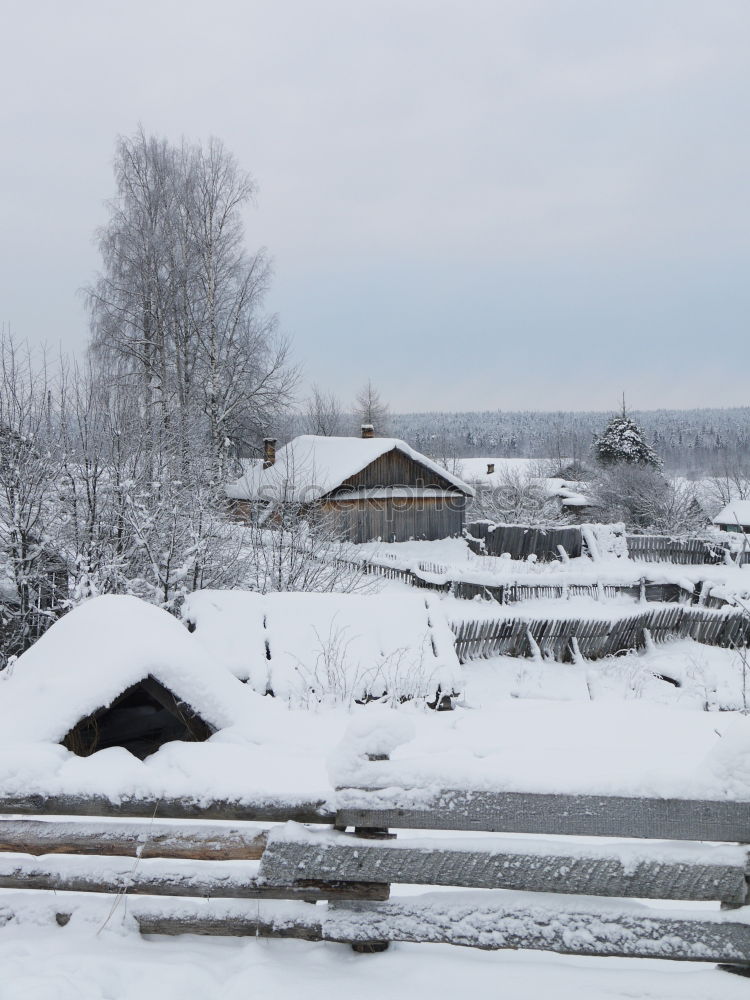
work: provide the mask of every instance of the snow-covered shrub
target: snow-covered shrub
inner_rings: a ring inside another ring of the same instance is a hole
[[[476,494],[472,501],[467,514],[468,520],[489,520],[499,523],[522,524],[545,523],[562,520],[559,507],[555,500],[549,496],[544,478],[526,471],[505,467],[493,476],[492,485],[484,486],[477,484]]]
[[[705,527],[706,517],[695,489],[689,484],[668,479],[659,470],[647,465],[620,464],[605,468],[587,488],[596,517],[603,522],[624,522],[628,529],[663,534],[693,534]]]

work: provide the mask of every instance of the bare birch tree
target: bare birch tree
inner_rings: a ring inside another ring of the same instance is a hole
[[[306,432],[311,434],[325,436],[337,436],[343,434],[344,424],[344,418],[340,402],[333,392],[326,392],[316,384],[312,384],[311,393],[307,401],[304,420]]]
[[[245,249],[242,213],[254,194],[254,183],[217,139],[202,146],[183,142],[177,147],[140,131],[131,138],[119,138],[115,158],[116,197],[110,202],[110,219],[98,234],[103,271],[87,292],[92,328],[92,352],[104,380],[115,389],[123,385],[136,386],[153,455],[166,444],[180,456],[181,475],[188,475],[192,456],[210,451],[216,482],[224,481],[232,452],[239,440],[263,434],[289,402],[297,374],[290,364],[288,343],[278,335],[275,317],[264,313],[263,304],[270,278],[270,265],[264,249],[250,255]]]

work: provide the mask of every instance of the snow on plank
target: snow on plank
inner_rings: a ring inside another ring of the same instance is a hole
[[[296,799],[273,799],[266,797],[257,800],[229,799],[204,800],[185,798],[124,796],[113,798],[99,794],[84,795],[66,794],[45,795],[36,793],[29,795],[0,795],[0,814],[119,817],[237,821],[282,822],[289,820],[305,823],[333,823],[334,815],[325,799],[302,801]]]
[[[251,827],[212,825],[188,822],[171,824],[149,821],[128,823],[51,820],[18,820],[0,819],[0,850],[34,855],[53,854],[70,854],[126,857],[219,860],[256,860],[261,857],[266,843],[266,831]]]
[[[313,879],[348,879],[370,882],[455,886],[656,899],[719,901],[740,905],[746,902],[747,850],[741,847],[679,844],[643,844],[593,845],[529,839],[485,838],[478,840],[453,840],[367,841],[344,834],[312,831],[291,824],[273,829],[259,870],[265,879],[282,883]]]
[[[312,880],[303,885],[271,885],[257,876],[257,866],[245,862],[189,861],[166,863],[159,858],[134,862],[132,858],[111,858],[105,862],[98,858],[61,855],[32,858],[21,855],[0,855],[0,888],[47,890],[58,892],[126,893],[140,895],[177,896],[250,899],[299,899],[312,901],[322,899],[388,899],[388,885],[364,884],[360,881],[328,883]]]
[[[488,950],[523,949],[601,957],[640,957],[720,963],[750,963],[750,927],[745,910],[722,911],[696,918],[693,911],[661,911],[632,903],[595,902],[587,898],[505,892],[500,890],[494,892],[438,893],[396,899],[383,903],[353,902],[330,905],[323,927],[323,939],[346,942],[389,941],[452,944]]]
[[[408,790],[376,790],[342,789],[338,794],[337,826],[375,827],[520,833],[750,843],[750,803],[743,801],[562,794],[450,790],[429,794]]]

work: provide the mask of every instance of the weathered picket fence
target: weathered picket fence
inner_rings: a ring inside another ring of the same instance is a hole
[[[477,596],[496,601],[501,604],[511,604],[527,600],[584,596],[599,600],[611,599],[624,596],[655,602],[674,602],[686,600],[697,600],[700,584],[693,593],[674,583],[651,583],[642,578],[628,585],[595,583],[581,584],[562,582],[557,584],[479,583],[450,576],[450,567],[428,562],[420,562],[416,569],[399,567],[382,561],[353,562],[337,558],[336,563],[342,566],[355,567],[365,575],[381,576],[387,579],[397,579],[417,588],[452,594],[457,597],[471,600]],[[727,601],[716,601],[716,606],[723,606]]]
[[[470,600],[476,597],[494,600],[501,604],[507,605],[529,600],[560,599],[582,596],[601,601],[624,597],[653,602],[675,602],[692,599],[693,595],[678,584],[670,583],[647,583],[644,579],[629,585],[616,585],[600,583],[578,584],[563,582],[556,584],[523,584],[511,583],[494,585],[475,583],[465,580],[458,580],[453,583],[452,592],[454,596]]]
[[[626,539],[629,559],[646,562],[667,562],[683,565],[710,564],[719,564],[724,562],[727,549],[720,544],[694,538],[676,538],[660,535],[639,535],[627,534]]]
[[[750,641],[750,616],[740,611],[719,611],[680,605],[667,608],[646,608],[635,614],[613,620],[558,617],[552,618],[528,619],[515,617],[471,620],[452,623],[459,662],[499,655],[520,656],[540,655],[562,661],[572,661],[578,655],[594,660],[633,649],[645,648],[650,640],[659,643],[678,638],[691,638],[703,644],[730,648],[745,647]]]
[[[445,943],[487,949],[530,949],[589,956],[653,957],[725,964],[741,970],[750,969],[750,923],[747,914],[750,802],[458,790],[381,789],[378,767],[383,758],[372,755],[372,787],[339,789],[333,807],[318,801],[292,807],[285,804],[148,800],[34,796],[0,799],[0,812],[16,816],[0,820],[0,923],[12,922],[18,897],[5,890],[34,889],[51,901],[50,918],[67,924],[82,892],[132,895],[128,911],[143,933],[277,936],[350,943],[359,951],[381,951],[392,941]],[[724,909],[658,909],[631,900],[718,902]],[[390,897],[392,883],[470,890]],[[242,827],[245,820],[294,821],[262,833]],[[567,837],[638,838],[630,843],[579,843]],[[425,831],[418,839],[393,839],[392,829]],[[446,832],[516,835],[509,837],[446,837]],[[211,824],[207,820],[232,820],[232,826]],[[327,908],[303,905],[327,899]]]

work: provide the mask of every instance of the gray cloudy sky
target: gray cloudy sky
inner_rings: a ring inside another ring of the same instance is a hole
[[[271,301],[309,377],[349,398],[369,374],[395,409],[610,409],[624,387],[633,407],[747,405],[750,298],[750,2],[744,0],[181,0],[3,0],[0,10],[0,319],[20,337],[81,349],[88,331],[78,290],[98,267],[92,232],[105,218],[103,202],[113,191],[111,164],[115,135],[143,127],[173,138],[220,136],[259,183],[258,206],[247,214],[249,246],[268,246],[276,271]]]

